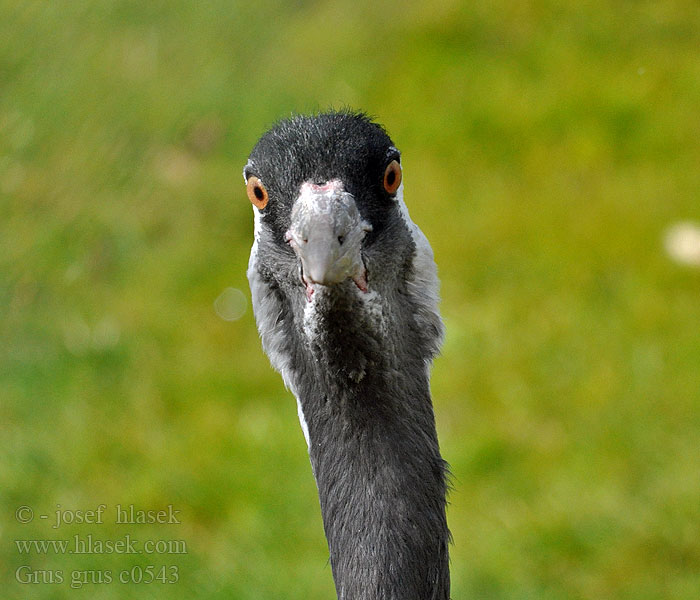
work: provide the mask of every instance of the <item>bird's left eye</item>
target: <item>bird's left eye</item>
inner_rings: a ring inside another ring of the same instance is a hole
[[[391,195],[395,194],[401,184],[402,174],[401,167],[397,160],[394,160],[390,162],[385,171],[383,180],[384,190]]]
[[[254,176],[250,176],[247,181],[247,194],[249,199],[252,203],[255,206],[259,209],[264,209],[268,202],[269,198],[267,190],[258,177]]]

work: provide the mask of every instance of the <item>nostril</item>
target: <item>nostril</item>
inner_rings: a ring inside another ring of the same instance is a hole
[[[308,236],[302,236],[296,235],[289,229],[285,234],[284,239],[292,248],[297,248],[301,245],[308,243]]]

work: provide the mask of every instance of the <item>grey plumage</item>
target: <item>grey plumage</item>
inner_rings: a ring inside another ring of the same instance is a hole
[[[448,533],[445,514],[446,466],[440,455],[429,388],[429,368],[442,340],[442,325],[438,310],[438,282],[430,245],[408,215],[398,182],[400,154],[383,128],[360,113],[336,112],[281,121],[258,141],[243,172],[248,185],[259,186],[255,203],[255,237],[248,272],[255,314],[264,349],[296,397],[318,491],[337,593],[340,600],[444,600],[449,598]]]

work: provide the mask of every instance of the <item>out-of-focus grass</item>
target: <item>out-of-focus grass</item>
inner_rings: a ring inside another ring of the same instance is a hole
[[[292,399],[261,353],[250,311],[231,323],[218,317],[213,303],[229,286],[248,293],[244,273],[253,229],[239,171],[254,140],[271,122],[292,112],[347,105],[364,108],[384,122],[403,154],[409,208],[434,245],[442,279],[447,341],[434,370],[433,387],[442,447],[455,472],[450,512],[454,598],[543,599],[695,599],[700,588],[700,337],[700,272],[673,263],[663,254],[662,232],[677,220],[700,219],[700,10],[695,2],[469,3],[361,2],[351,9],[338,3],[1,1],[0,6],[0,328],[0,485],[3,598],[69,598],[84,592],[95,598],[330,598],[333,590],[314,486]],[[69,538],[76,533],[104,539],[185,539],[187,555],[19,555],[13,540]],[[71,570],[120,570],[146,564],[179,566],[179,584],[91,584],[78,591],[69,588]],[[49,515],[57,508],[88,509],[108,505],[106,524],[52,527],[43,520],[20,526],[13,513],[22,504]],[[172,504],[181,511],[182,525],[117,525],[113,523],[116,503],[154,510]],[[21,565],[64,572],[64,584],[18,584],[14,571]]]

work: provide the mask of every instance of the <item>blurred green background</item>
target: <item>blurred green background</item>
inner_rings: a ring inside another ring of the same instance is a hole
[[[678,222],[700,220],[700,5],[693,1],[472,2],[298,2],[0,0],[0,570],[4,598],[146,598],[325,599],[335,597],[316,493],[293,399],[261,351],[250,308],[245,270],[252,237],[252,215],[240,175],[249,150],[269,124],[292,113],[347,106],[364,109],[384,123],[403,154],[406,198],[413,217],[431,239],[441,273],[447,340],[432,377],[441,448],[455,475],[449,511],[454,599],[698,599],[700,589],[700,268],[672,260],[663,246],[667,229]],[[185,540],[187,554],[20,554],[14,539],[70,539],[75,534],[102,539]],[[135,574],[148,565],[178,567],[179,583],[91,583],[72,590],[71,571]],[[178,509],[181,524],[116,525],[115,505]],[[105,524],[52,526],[55,510],[95,509],[106,504]],[[19,584],[15,574],[19,566],[64,573],[61,583]],[[25,504],[36,512],[32,523],[18,524],[14,511]]]

